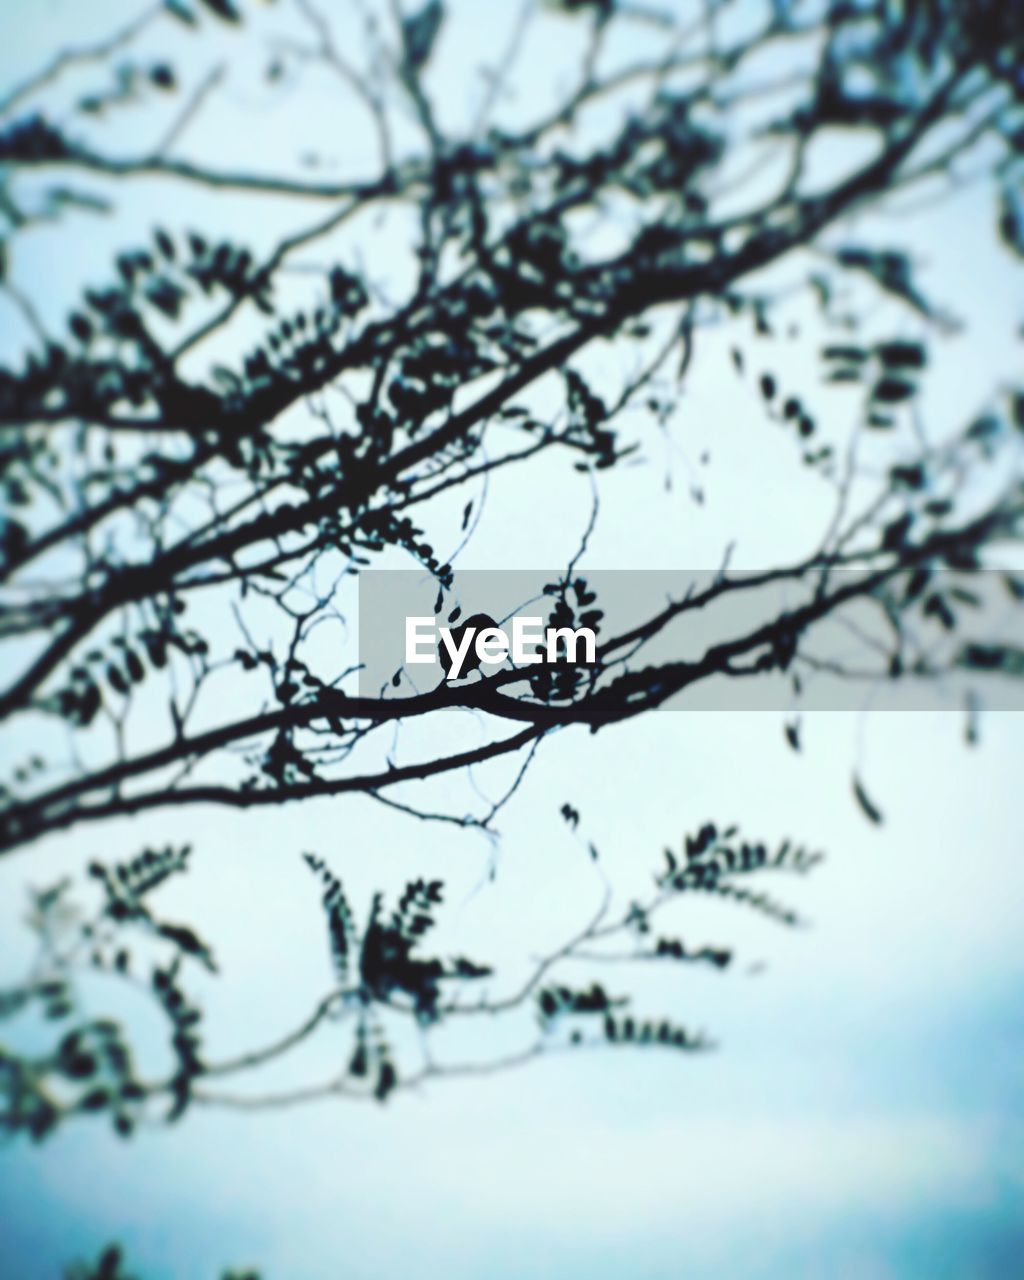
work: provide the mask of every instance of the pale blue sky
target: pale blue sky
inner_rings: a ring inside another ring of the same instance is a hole
[[[676,917],[687,933],[736,947],[735,969],[645,974],[638,986],[651,1007],[714,1033],[722,1049],[704,1058],[612,1053],[543,1061],[515,1075],[439,1084],[379,1108],[340,1102],[255,1118],[210,1112],[123,1144],[98,1124],[73,1127],[42,1148],[8,1147],[0,1159],[0,1273],[37,1280],[116,1237],[146,1280],[215,1276],[224,1265],[259,1264],[268,1280],[416,1274],[428,1280],[717,1277],[1005,1277],[1024,1250],[1024,1053],[1020,775],[1024,754],[1024,717],[990,714],[977,749],[966,751],[960,711],[928,713],[820,713],[807,718],[801,757],[787,750],[777,713],[664,714],[596,735],[564,733],[550,742],[502,820],[496,882],[486,880],[493,851],[479,836],[415,824],[360,797],[242,815],[203,808],[158,817],[161,840],[193,842],[197,857],[187,882],[166,889],[166,910],[212,936],[224,975],[204,993],[213,1044],[258,1041],[288,1026],[328,979],[316,892],[297,860],[306,847],[330,857],[355,902],[425,871],[449,881],[446,935],[460,951],[506,957],[511,972],[586,919],[601,893],[593,865],[557,816],[569,798],[600,847],[603,870],[625,897],[643,892],[665,846],[708,819],[737,820],[758,838],[798,837],[829,856],[808,880],[778,887],[814,925],[789,933],[741,913],[700,906]],[[607,476],[588,564],[599,568],[712,567],[735,536],[737,568],[797,555],[828,520],[830,494],[794,463],[791,447],[762,421],[756,396],[733,377],[725,337],[708,336],[673,429],[675,490],[665,492],[662,441],[649,448],[650,463]],[[1019,363],[1020,273],[993,243],[989,198],[975,187],[944,206],[873,226],[914,251],[934,289],[966,318],[966,332],[942,339],[924,407],[937,434],[955,427]],[[560,466],[535,471],[514,538],[501,514],[521,503],[514,475],[494,480],[486,518],[460,564],[475,568],[557,565],[573,553],[590,511],[587,483],[566,494]],[[49,838],[0,864],[0,967],[17,975],[22,890],[101,856],[130,857],[154,828],[138,820]],[[112,238],[106,222],[81,217],[75,233],[44,231],[19,243],[11,268],[47,314],[59,315],[70,283],[101,274]],[[222,106],[188,141],[214,155],[229,138],[252,163],[281,143],[286,97],[263,112],[243,63],[233,63]],[[6,0],[0,83],[18,80],[82,19],[69,0]],[[118,226],[203,217],[203,200],[168,210],[160,184],[149,184]],[[797,385],[816,383],[816,333],[765,354]],[[567,78],[568,43],[530,50],[530,86]],[[311,99],[310,132],[356,166],[360,138],[325,121]],[[849,793],[856,764],[887,816],[882,829],[868,827]],[[499,43],[481,4],[462,2],[466,47]],[[915,322],[888,302],[871,316],[878,329],[916,334]],[[710,447],[704,507],[687,500],[688,475]],[[274,212],[244,225],[254,241],[275,234]],[[135,6],[107,0],[94,6],[120,22]],[[466,80],[442,64],[447,104]],[[455,781],[432,793],[458,806],[463,796]],[[464,743],[478,729],[469,717],[452,731]],[[480,772],[479,786],[496,790],[505,774]],[[438,517],[452,526],[464,496]],[[509,936],[513,913],[527,938]]]

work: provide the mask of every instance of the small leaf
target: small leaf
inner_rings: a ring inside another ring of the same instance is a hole
[[[200,0],[208,9],[224,21],[237,24],[242,20],[238,11],[230,0]]]
[[[927,361],[924,349],[919,343],[903,341],[891,341],[879,344],[876,348],[876,353],[883,364],[890,368],[915,369],[922,369]]]
[[[128,684],[122,672],[113,664],[108,665],[106,673],[108,681],[112,688],[119,694],[124,695],[128,693]]]
[[[915,389],[912,383],[900,379],[887,377],[878,382],[873,390],[872,395],[875,400],[885,403],[900,403],[912,397]]]
[[[862,810],[870,821],[876,825],[881,825],[884,820],[881,812],[868,795],[859,778],[854,774],[853,781],[853,788],[854,794]]]
[[[186,26],[194,27],[198,24],[195,15],[181,0],[164,0],[164,10],[170,15]]]

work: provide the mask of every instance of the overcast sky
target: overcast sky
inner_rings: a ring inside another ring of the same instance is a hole
[[[447,880],[446,935],[459,950],[521,965],[588,919],[608,878],[626,898],[644,893],[664,847],[711,818],[772,842],[791,835],[829,855],[812,877],[777,888],[812,925],[792,932],[733,911],[692,905],[676,917],[689,938],[735,946],[738,962],[724,973],[690,968],[645,977],[641,991],[656,1011],[713,1033],[721,1048],[704,1057],[612,1052],[544,1060],[514,1074],[436,1084],[378,1107],[340,1102],[257,1116],[195,1111],[182,1125],[118,1142],[101,1123],[70,1126],[44,1147],[10,1146],[0,1156],[0,1272],[36,1280],[118,1238],[145,1280],[213,1276],[225,1265],[259,1264],[268,1280],[417,1274],[425,1280],[530,1277],[946,1277],[1008,1276],[1024,1249],[1024,1043],[1020,773],[1024,758],[1024,716],[988,714],[978,747],[965,748],[962,710],[820,712],[805,717],[803,754],[787,749],[779,712],[662,713],[597,734],[564,732],[548,742],[501,821],[502,843],[410,820],[359,797],[247,814],[195,808],[49,838],[0,864],[0,982],[18,977],[24,887],[82,867],[90,856],[131,857],[158,824],[161,841],[190,841],[197,851],[188,882],[165,889],[168,916],[189,920],[213,939],[223,974],[204,996],[213,1045],[256,1043],[288,1027],[329,979],[316,891],[297,860],[304,848],[327,855],[358,903],[414,874]],[[585,562],[591,568],[714,568],[731,538],[737,568],[793,557],[822,531],[830,495],[795,466],[791,441],[770,433],[752,389],[735,378],[725,341],[711,337],[698,359],[667,445],[653,440],[646,461],[602,481],[602,515]],[[973,187],[944,206],[867,228],[913,250],[931,288],[966,320],[964,332],[941,339],[925,402],[937,432],[962,422],[1019,363],[1020,273],[994,244],[990,197]],[[458,563],[464,568],[558,567],[574,553],[592,503],[585,480],[567,490],[557,461],[522,482],[497,478],[480,528]],[[11,267],[45,312],[59,316],[68,281],[101,272],[112,231],[80,219],[76,230],[27,235]],[[82,10],[128,15],[126,3],[7,0],[0,82],[9,84],[81,32]],[[259,158],[249,67],[233,64],[215,126],[189,140],[214,155],[229,139]],[[795,381],[815,382],[811,330],[764,354]],[[568,77],[559,47],[530,55],[531,86]],[[865,778],[887,821],[870,827],[850,794],[854,768]],[[597,869],[557,813],[567,799],[582,812],[581,833],[601,850]],[[904,313],[885,303],[871,323],[891,336],[918,336]],[[144,227],[165,210],[152,183],[127,215]],[[462,2],[452,22],[480,41],[482,7]],[[467,744],[480,729],[468,715],[456,731]],[[687,495],[695,475],[707,492],[702,506]],[[476,784],[497,790],[503,775],[481,772]],[[273,213],[246,233],[273,235]],[[433,795],[463,803],[458,782]],[[508,510],[525,512],[511,537]]]

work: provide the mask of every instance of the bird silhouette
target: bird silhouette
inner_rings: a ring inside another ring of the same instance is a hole
[[[478,613],[469,617],[465,622],[451,630],[451,643],[460,648],[467,630],[476,633],[486,628],[498,626],[492,617],[484,613]],[[444,681],[448,681],[452,663],[452,659],[447,645],[439,637],[438,646],[438,660],[445,673]],[[462,678],[480,667],[480,660],[473,646],[463,661],[458,678]]]

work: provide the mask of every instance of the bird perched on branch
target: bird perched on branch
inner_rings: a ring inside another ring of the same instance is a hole
[[[451,640],[457,650],[461,648],[467,632],[474,634],[489,628],[498,626],[491,616],[483,613],[471,615],[464,623],[451,629]],[[451,653],[442,640],[438,643],[438,660],[445,673],[444,681],[447,681],[453,664]],[[459,675],[460,679],[481,666],[480,659],[472,645],[464,660]]]

